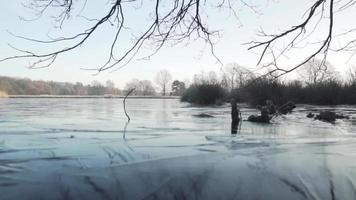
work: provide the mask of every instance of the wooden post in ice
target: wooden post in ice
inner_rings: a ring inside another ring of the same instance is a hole
[[[238,129],[238,127],[240,120],[240,112],[238,108],[237,107],[237,103],[235,99],[232,99],[231,102],[231,116],[232,120],[231,125],[231,134],[236,134]]]

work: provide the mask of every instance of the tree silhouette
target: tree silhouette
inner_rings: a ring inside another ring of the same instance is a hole
[[[236,63],[228,63],[222,70],[222,79],[224,86],[230,90],[241,87],[250,80],[254,78],[253,76],[254,76],[252,72],[246,68]]]
[[[171,87],[172,93],[172,95],[179,96],[181,96],[184,92],[186,88],[185,83],[178,80],[174,80],[172,83]]]
[[[354,66],[352,67],[350,67],[349,72],[349,82],[352,83],[356,83],[356,67]]]
[[[124,90],[127,91],[128,91],[132,88],[135,88],[135,91],[132,92],[132,95],[145,96],[152,96],[156,94],[156,92],[151,81],[147,80],[143,80],[133,79],[126,83]]]
[[[314,85],[330,80],[335,80],[337,76],[337,74],[333,66],[328,62],[322,63],[324,62],[318,59],[314,58],[310,60],[305,64],[298,70],[299,76],[303,79],[304,79],[305,83],[309,85]]]
[[[88,0],[27,0],[27,7],[35,11],[35,20],[47,13],[57,13],[53,17],[57,27],[61,28],[66,21],[76,16],[87,19],[91,24],[88,28],[69,37],[64,36],[47,40],[41,40],[12,34],[15,36],[27,40],[51,46],[46,53],[40,53],[25,49],[16,48],[21,54],[5,58],[0,61],[22,58],[32,58],[36,60],[29,66],[34,68],[41,67],[47,67],[53,64],[59,55],[75,50],[87,42],[99,29],[108,24],[114,29],[116,33],[112,40],[107,59],[102,66],[90,70],[95,70],[99,72],[113,68],[118,69],[124,66],[133,59],[144,44],[150,44],[152,51],[148,58],[156,53],[168,42],[175,44],[188,40],[203,39],[210,47],[211,52],[215,57],[213,37],[218,37],[218,31],[209,29],[208,8],[229,9],[237,18],[239,14],[236,9],[237,5],[244,6],[256,12],[256,5],[242,0],[219,0],[214,2],[203,0],[175,0],[169,1],[153,0],[148,3],[141,0],[132,0],[128,1],[118,0],[108,0],[106,13],[94,20],[80,14]],[[309,9],[305,12],[303,20],[299,23],[293,24],[290,28],[275,34],[270,34],[263,31],[260,32],[261,40],[257,40],[247,43],[249,50],[257,49],[261,50],[257,65],[270,69],[268,74],[278,77],[297,69],[318,55],[324,63],[329,51],[346,51],[352,54],[356,53],[356,40],[354,35],[356,28],[351,27],[343,33],[334,33],[335,19],[335,14],[355,7],[356,0],[313,0]],[[138,33],[134,33],[133,43],[120,54],[116,54],[115,50],[123,40],[122,31],[131,27],[125,27],[128,19],[127,9],[130,5],[139,9],[146,9],[150,11],[149,26]],[[294,65],[282,67],[278,61],[298,45],[303,40],[306,44],[315,43],[309,36],[314,30],[324,34],[321,40],[317,42],[318,47]],[[333,38],[345,38],[343,45],[332,45]],[[327,27],[321,25],[321,21],[327,22]],[[58,44],[66,42],[66,48]],[[277,45],[282,43],[282,49]],[[300,3],[309,3],[310,1],[304,2]]]
[[[167,90],[168,85],[169,83],[172,79],[172,77],[170,73],[166,70],[162,70],[158,72],[155,78],[155,82],[157,83],[160,88],[162,92],[162,96],[166,96]]]

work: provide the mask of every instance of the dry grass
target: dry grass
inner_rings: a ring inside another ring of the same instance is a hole
[[[4,98],[8,97],[8,94],[5,92],[0,90],[0,98]]]

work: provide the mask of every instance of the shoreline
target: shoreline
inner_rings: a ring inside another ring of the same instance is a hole
[[[117,95],[110,96],[102,95],[8,95],[8,96],[4,98],[84,98],[94,98],[117,99],[121,99],[125,98],[125,96]],[[178,99],[181,97],[179,96],[129,96],[126,98],[135,99]]]

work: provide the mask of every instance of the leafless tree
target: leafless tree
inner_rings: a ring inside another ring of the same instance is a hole
[[[84,0],[27,0],[27,7],[35,11],[35,20],[49,13],[57,13],[52,16],[58,28],[62,28],[69,20],[75,17],[80,17],[87,20],[90,24],[85,30],[74,35],[54,38],[51,37],[47,40],[35,39],[13,34],[16,37],[50,46],[47,52],[41,53],[15,47],[21,54],[5,58],[0,61],[22,58],[30,58],[34,59],[29,67],[47,67],[54,63],[59,56],[77,49],[91,39],[95,33],[106,25],[111,25],[115,31],[106,61],[99,68],[91,69],[99,72],[113,68],[119,69],[124,66],[134,58],[143,45],[148,44],[153,48],[151,54],[146,57],[149,58],[162,48],[166,43],[175,44],[188,40],[203,39],[209,46],[214,57],[214,38],[219,36],[218,31],[209,29],[208,14],[205,12],[211,8],[228,9],[238,19],[237,8],[246,7],[254,12],[259,12],[255,4],[241,0],[220,0],[216,1],[196,0],[174,0],[170,1],[152,0],[147,3],[142,0],[132,0],[128,1],[118,0],[108,0],[105,8],[106,12],[100,17],[93,19],[87,16],[82,16],[81,12],[88,2]],[[257,65],[264,67],[274,67],[268,73],[279,77],[302,66],[315,57],[320,56],[325,62],[329,51],[343,51],[350,52],[353,56],[356,52],[356,28],[351,26],[345,32],[339,33],[334,32],[336,14],[355,7],[356,0],[313,0],[300,3],[312,3],[301,22],[293,25],[284,31],[270,34],[264,31],[260,32],[261,39],[250,42],[248,50],[261,49]],[[132,44],[118,54],[116,50],[123,39],[123,32],[131,27],[126,27],[128,19],[127,11],[129,7],[144,8],[149,10],[150,19],[147,26],[143,31],[135,32]],[[286,56],[302,42],[306,44],[314,44],[318,47],[294,65],[281,67],[279,61]],[[315,42],[309,37],[313,32],[324,33],[321,40]],[[341,45],[333,44],[334,38],[346,38]],[[66,43],[65,48],[61,44]]]
[[[172,79],[172,77],[170,73],[166,70],[162,70],[158,72],[156,76],[155,81],[160,88],[162,92],[162,95],[165,96],[166,96],[167,89],[169,84]]]
[[[246,68],[236,63],[228,63],[222,70],[223,82],[225,83],[226,87],[232,90],[236,88],[241,87],[249,80],[253,78],[254,76],[252,72]]]
[[[136,88],[135,91],[132,92],[133,95],[146,96],[152,96],[156,94],[156,92],[151,81],[147,80],[143,80],[133,79],[126,83],[124,91],[128,91],[132,88]]]
[[[126,92],[133,88],[136,88],[138,87],[140,83],[139,82],[141,81],[135,78],[133,79],[132,79],[125,84],[124,91],[126,91]],[[137,90],[135,89],[136,90],[132,92],[132,95],[138,95],[137,92]]]
[[[115,85],[113,81],[109,80],[107,80],[106,83],[106,93],[108,94],[112,94],[116,95],[120,92],[115,88]]]
[[[144,96],[149,96],[156,95],[156,92],[154,87],[151,81],[149,80],[142,80],[141,82],[140,80],[139,88]]]
[[[220,83],[217,73],[214,71],[209,71],[207,74],[207,80],[209,80],[209,83],[212,84],[218,84]]]
[[[322,62],[324,61],[314,58],[310,60],[299,69],[298,72],[301,79],[305,81],[306,84],[313,85],[326,81],[336,79],[337,77],[337,73],[334,68],[331,64],[327,62]]]
[[[325,63],[327,60],[328,53],[331,51],[336,52],[344,51],[348,52],[353,56],[356,52],[356,28],[350,25],[346,31],[338,33],[335,30],[337,14],[354,8],[356,4],[356,0],[314,0],[309,8],[304,15],[304,19],[299,23],[295,24],[290,28],[275,34],[269,34],[263,31],[260,31],[260,35],[263,39],[260,41],[254,41],[247,43],[249,45],[249,50],[261,48],[261,53],[257,63],[263,67],[268,67],[269,69],[268,74],[277,78],[291,72],[307,63],[317,57],[321,57],[321,61]],[[295,64],[290,66],[282,65],[278,62],[288,55],[287,53],[296,49],[302,49],[309,47],[313,50]],[[315,33],[322,37],[315,42],[310,36]],[[343,37],[344,41],[336,40],[335,45],[333,42],[335,38],[339,39]],[[301,46],[302,42],[304,46]]]
[[[29,66],[33,68],[42,67],[47,67],[53,64],[60,55],[73,51],[86,43],[92,38],[94,34],[107,25],[110,25],[115,31],[110,48],[108,51],[108,58],[103,65],[98,68],[92,69],[100,72],[115,67],[119,68],[124,66],[134,58],[138,52],[145,44],[149,44],[153,49],[150,55],[146,56],[149,58],[162,48],[168,42],[172,45],[188,40],[202,39],[209,45],[212,53],[215,57],[213,46],[213,37],[218,36],[218,32],[208,28],[204,21],[208,17],[204,14],[208,7],[219,8],[228,8],[234,11],[235,4],[239,3],[240,6],[248,6],[252,9],[253,7],[242,0],[221,0],[213,3],[200,0],[175,0],[171,1],[155,0],[146,1],[140,0],[132,0],[128,1],[118,0],[113,0],[103,1],[102,6],[106,11],[101,17],[93,18],[81,14],[89,2],[85,0],[27,0],[25,6],[35,12],[34,20],[38,19],[49,14],[53,18],[57,28],[61,28],[73,18],[81,18],[90,24],[88,27],[74,35],[54,38],[50,36],[47,40],[26,37],[10,33],[14,36],[30,41],[47,45],[51,48],[45,53],[40,53],[11,46],[22,54],[1,59],[1,61],[12,59],[25,58],[33,58],[34,60]],[[118,53],[116,51],[121,43],[126,38],[122,36],[126,30],[133,28],[127,26],[129,20],[138,20],[128,13],[133,8],[147,10],[149,18],[147,22],[148,26],[143,30],[129,33],[134,35],[132,44]],[[63,43],[67,44],[63,49]]]
[[[193,77],[193,84],[207,84],[214,85],[219,84],[221,83],[221,79],[215,71],[211,71],[205,72],[206,71],[202,71],[198,74],[195,74]]]
[[[356,66],[353,66],[349,68],[347,77],[347,81],[351,84],[356,83]]]

